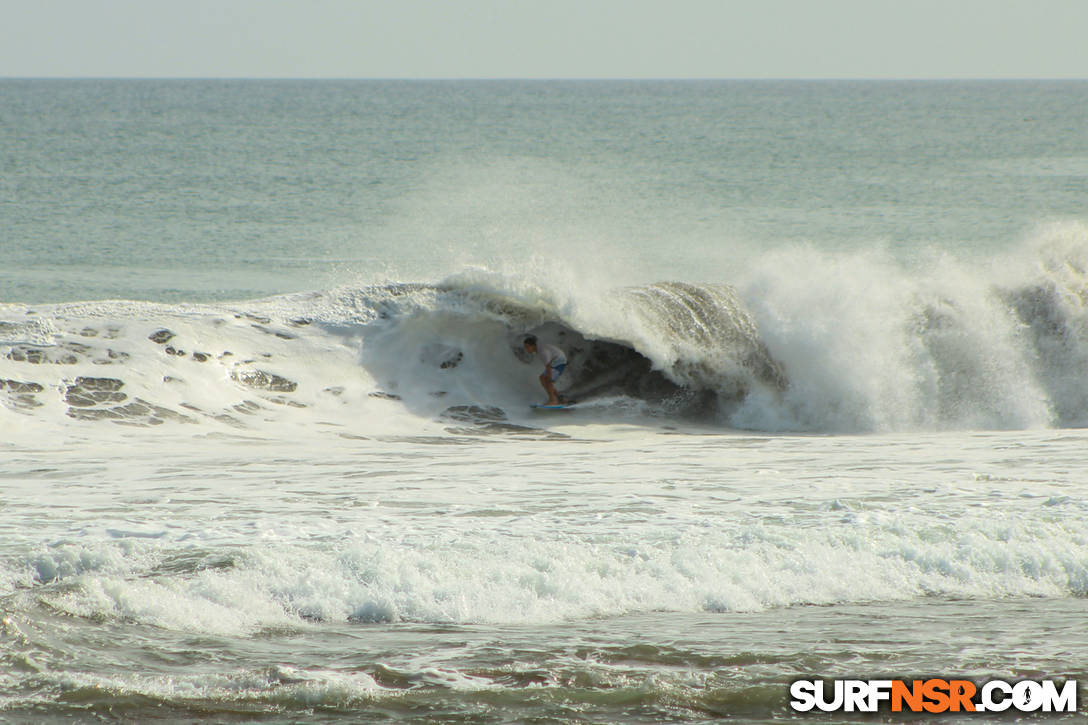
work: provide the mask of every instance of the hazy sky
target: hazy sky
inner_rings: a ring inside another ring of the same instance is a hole
[[[589,78],[1088,78],[1088,0],[170,0],[0,0],[0,77],[186,77]]]

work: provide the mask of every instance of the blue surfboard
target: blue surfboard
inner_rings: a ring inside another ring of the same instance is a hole
[[[546,405],[547,404],[531,404],[530,407],[536,410],[568,410],[573,408],[573,404]]]

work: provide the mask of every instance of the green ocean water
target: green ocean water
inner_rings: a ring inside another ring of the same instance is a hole
[[[3,300],[33,302],[111,298],[180,301],[235,299],[372,281],[381,276],[398,281],[433,281],[472,263],[522,265],[539,249],[555,250],[560,265],[576,266],[587,246],[613,258],[620,278],[729,282],[735,262],[783,245],[810,244],[820,249],[857,250],[883,245],[907,260],[925,247],[980,256],[1021,244],[1042,223],[1083,218],[1088,155],[1088,84],[1077,82],[607,82],[29,81],[0,81],[0,198]]]
[[[1075,679],[1082,683],[1080,715],[1007,715],[1009,721],[1083,721],[1088,607],[1088,82],[686,82],[76,81],[0,80],[0,723],[345,722],[575,723],[903,721],[890,715],[802,715],[789,709],[789,683],[800,678]],[[520,350],[525,333],[562,346],[572,363],[564,381],[585,400],[559,416],[533,412],[540,371]]]

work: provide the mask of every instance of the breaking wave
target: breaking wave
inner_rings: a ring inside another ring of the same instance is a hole
[[[981,270],[939,254],[909,272],[882,253],[846,256],[803,249],[772,253],[728,284],[669,282],[561,294],[543,284],[474,269],[434,284],[386,284],[289,295],[233,305],[166,305],[128,301],[0,307],[0,400],[7,411],[43,420],[157,425],[164,422],[208,424],[244,428],[291,420],[304,424],[347,421],[373,434],[397,416],[511,431],[528,403],[540,401],[537,364],[526,358],[520,343],[528,333],[563,347],[569,359],[565,393],[596,413],[677,418],[757,430],[834,432],[1085,426],[1088,417],[1088,231],[1079,223],[1048,227],[1026,253]]]

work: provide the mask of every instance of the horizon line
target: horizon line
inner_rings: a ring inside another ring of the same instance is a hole
[[[368,76],[203,76],[168,75],[160,76],[112,75],[44,75],[38,76],[0,75],[0,81],[83,81],[321,81],[437,82],[992,82],[1033,82],[1088,81],[1088,77],[1062,76],[1002,76],[894,77],[850,76],[804,77],[711,77],[667,77],[603,76],[599,77],[491,76],[422,76],[400,77]]]

